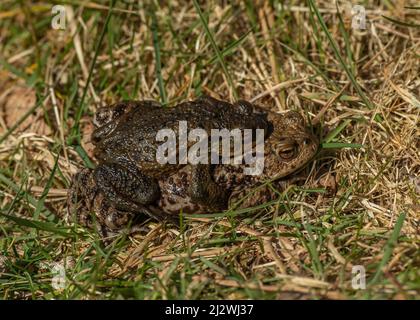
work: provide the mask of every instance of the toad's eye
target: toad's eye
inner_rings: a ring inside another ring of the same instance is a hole
[[[305,138],[303,141],[303,145],[305,145],[305,146],[310,144],[311,142],[312,141],[308,138]]]
[[[276,146],[275,151],[276,152],[278,156],[285,160],[289,160],[296,156],[298,150],[296,142],[292,140],[287,139],[284,139],[279,142]]]
[[[286,160],[288,160],[292,158],[296,155],[296,148],[294,147],[289,147],[287,148],[281,149],[279,153],[280,157]]]

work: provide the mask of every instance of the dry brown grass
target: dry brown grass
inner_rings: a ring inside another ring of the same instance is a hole
[[[150,1],[140,7],[133,1],[117,4],[93,68],[80,121],[83,147],[90,153],[88,138],[93,112],[100,106],[126,98],[166,100],[170,105],[205,93],[228,100],[234,100],[236,95],[274,110],[297,110],[319,125],[318,132],[324,138],[330,135],[332,143],[363,144],[362,148],[325,149],[307,169],[306,187],[289,189],[281,193],[278,203],[241,213],[185,218],[182,229],[149,221],[144,232],[120,241],[110,248],[101,249],[96,233],[77,226],[67,229],[51,213],[64,211],[66,189],[72,175],[84,165],[79,152],[67,142],[73,130],[79,123],[76,115],[89,77],[90,69],[108,10],[108,2],[68,2],[66,31],[57,31],[50,28],[50,3],[27,1],[24,7],[10,1],[2,1],[0,12],[0,136],[0,198],[1,202],[0,231],[0,289],[3,298],[208,298],[228,299],[249,298],[361,298],[418,299],[420,286],[419,255],[420,132],[419,127],[420,97],[420,28],[404,26],[388,21],[382,15],[401,21],[419,22],[420,10],[403,8],[417,1],[398,1],[393,6],[376,1],[367,5],[368,30],[352,30],[349,8],[340,1],[345,31],[341,30],[336,7],[325,1],[317,1],[317,5],[342,56],[355,75],[372,108],[355,89],[307,2],[289,1],[282,11],[278,5],[242,3],[224,4],[215,1],[200,5],[220,50],[233,46],[223,58],[228,74],[224,72],[193,5],[185,1],[171,1],[157,6]],[[64,290],[52,290],[45,264],[66,263],[69,286]],[[352,268],[355,264],[365,266],[369,286],[364,291],[351,288]],[[156,15],[156,38],[159,45],[163,91],[159,87],[159,69],[153,37],[153,11]],[[14,125],[34,106],[38,106],[20,126]],[[405,216],[400,232],[396,222],[403,212]],[[28,220],[42,221],[37,225],[28,225]],[[391,243],[393,232],[399,241]],[[350,64],[349,53],[356,63]],[[347,48],[345,34],[349,35]]]

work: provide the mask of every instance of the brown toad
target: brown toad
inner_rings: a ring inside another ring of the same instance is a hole
[[[247,187],[268,179],[285,177],[305,165],[315,155],[318,145],[318,139],[308,131],[301,116],[295,112],[290,112],[284,115],[268,112],[255,105],[242,101],[232,104],[204,96],[194,101],[186,102],[172,108],[161,108],[158,103],[151,101],[132,101],[124,102],[100,109],[95,116],[95,123],[97,127],[92,136],[98,165],[94,170],[84,169],[75,175],[69,194],[69,214],[76,214],[78,222],[89,225],[96,221],[105,235],[108,230],[117,230],[127,225],[132,218],[144,214],[160,219],[167,215],[182,210],[186,212],[199,211],[218,211],[227,207],[229,198],[236,197]],[[187,121],[188,129],[201,128],[208,132],[212,129],[263,129],[265,134],[264,151],[264,170],[260,176],[245,175],[243,169],[244,165],[170,164],[160,164],[155,157],[160,143],[155,140],[159,129],[169,128],[179,133],[179,122]]]
[[[292,175],[310,161],[318,151],[319,139],[306,128],[304,120],[299,113],[292,111],[282,114],[268,112],[268,120],[273,128],[265,141],[264,156],[264,168],[261,175],[245,175],[243,170],[244,164],[239,165],[229,164],[225,165],[221,164],[212,167],[212,180],[224,190],[229,196],[229,207],[236,205],[240,202],[240,207],[252,207],[274,199],[276,195],[272,188],[265,186],[258,187],[268,180],[273,181],[275,185],[281,188],[285,185],[301,179],[301,177]],[[158,201],[158,208],[167,214],[190,213],[212,212],[209,208],[193,201],[188,195],[188,182],[191,178],[191,171],[188,166],[181,169],[176,173],[167,178],[159,181],[161,195]],[[247,194],[252,191],[251,195]]]

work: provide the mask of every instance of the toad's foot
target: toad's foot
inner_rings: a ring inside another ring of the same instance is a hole
[[[191,186],[190,184],[189,192],[192,200],[197,203],[208,207],[212,209],[217,211],[226,209],[229,197],[229,193],[214,182],[210,170],[210,165],[199,164],[192,167]]]

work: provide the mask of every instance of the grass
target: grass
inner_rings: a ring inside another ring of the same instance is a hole
[[[420,299],[419,211],[420,174],[419,139],[420,30],[417,23],[420,13],[414,1],[404,2],[405,7],[387,1],[376,5],[366,4],[368,30],[352,30],[350,10],[341,1],[336,5],[326,1],[273,1],[257,6],[251,1],[235,2],[222,6],[218,1],[185,3],[174,0],[165,5],[154,2],[100,1],[81,2],[76,0],[44,2],[4,0],[0,5],[0,297],[6,299],[289,299]],[[93,113],[101,106],[124,99],[154,99],[169,107],[204,93],[227,100],[260,98],[255,102],[270,110],[296,109],[314,124],[314,130],[321,138],[322,152],[304,169],[305,184],[276,190],[278,198],[257,207],[236,209],[208,214],[181,215],[179,229],[168,223],[145,222],[142,233],[118,238],[111,246],[103,248],[96,231],[62,220],[66,205],[66,192],[72,176],[81,168],[95,166],[89,137]],[[66,30],[51,29],[51,4],[68,4]],[[352,289],[352,267],[360,265],[366,269],[366,289]],[[66,286],[55,285],[57,270],[65,270]],[[304,79],[276,90],[280,82]]]

